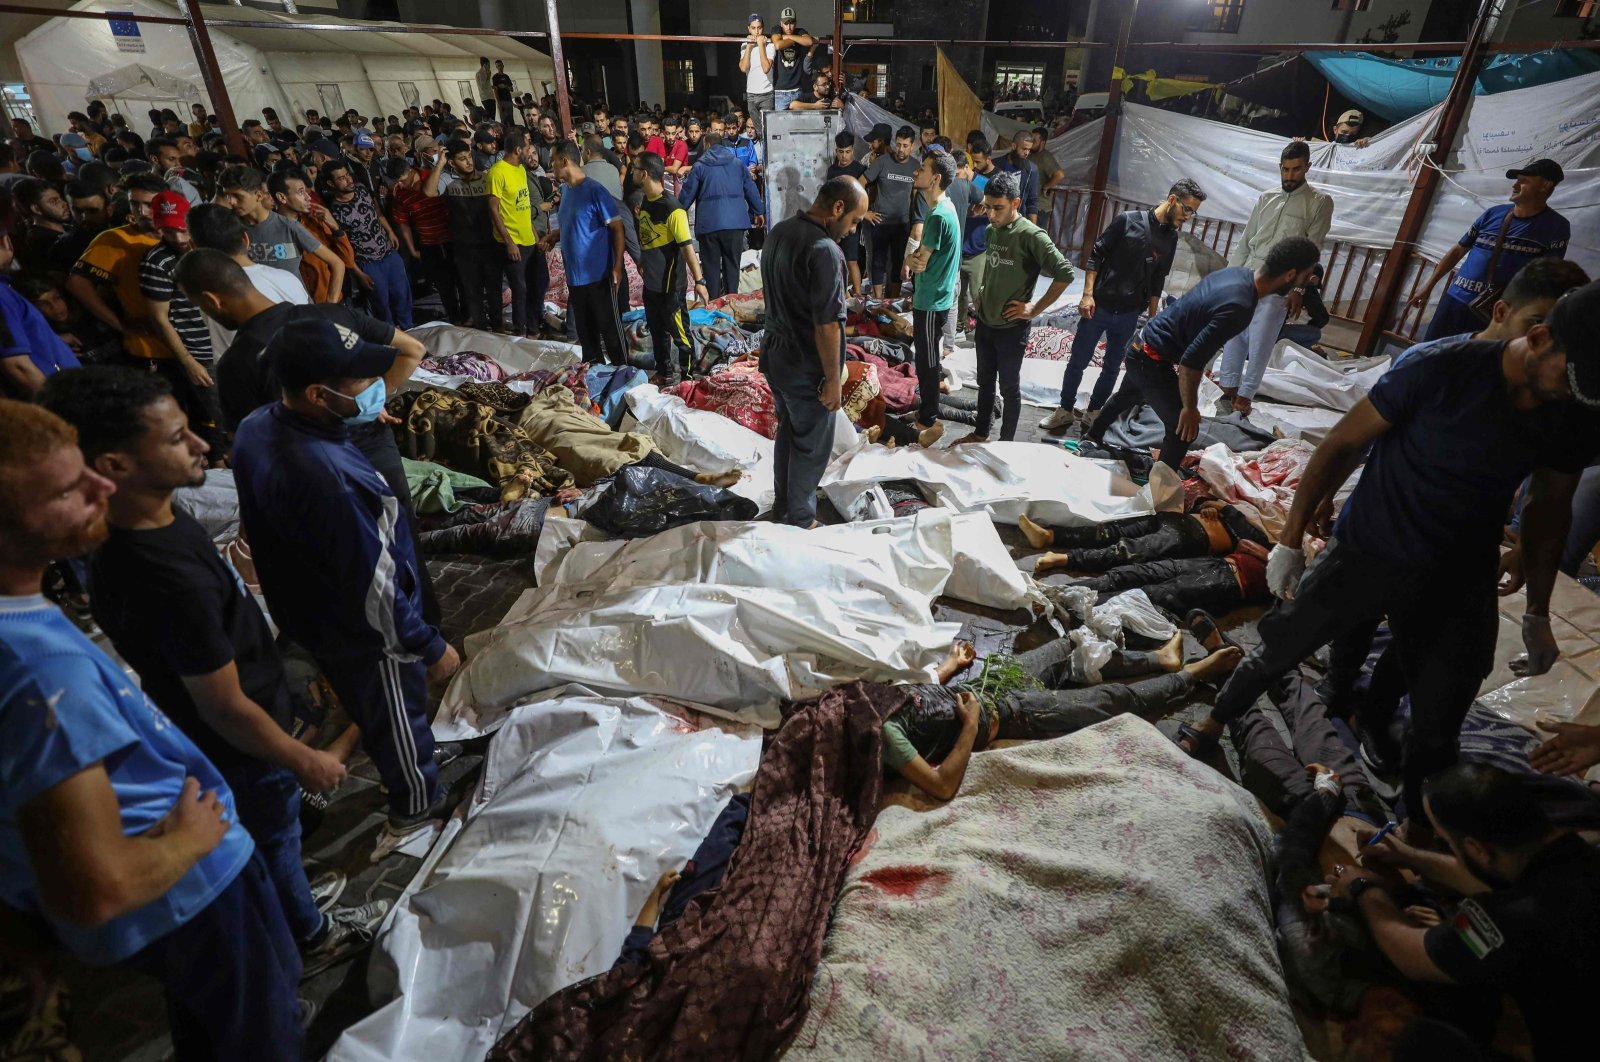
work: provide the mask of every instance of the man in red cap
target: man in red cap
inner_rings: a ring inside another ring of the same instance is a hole
[[[171,354],[179,371],[164,372],[195,433],[207,441],[219,464],[227,445],[221,429],[221,411],[212,374],[213,354],[209,331],[204,317],[176,285],[177,262],[193,247],[187,223],[190,206],[183,194],[167,190],[154,196],[151,203],[153,224],[160,242],[146,254],[139,267],[139,286],[149,309],[149,321],[158,340]]]

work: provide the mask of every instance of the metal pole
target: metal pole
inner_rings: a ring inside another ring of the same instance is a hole
[[[230,152],[239,156],[246,156],[248,152],[235,118],[230,98],[216,59],[203,13],[197,0],[178,0],[178,9],[186,24],[187,31],[201,71],[203,81],[210,96]]]
[[[1498,0],[1483,0],[1457,71],[1442,107],[1434,136],[1434,146],[1420,171],[1393,242],[1379,273],[1357,345],[1357,352],[1365,356],[1373,353],[1388,324],[1415,246],[1441,179],[1440,170],[1453,150],[1472,96],[1472,89],[1485,53],[1484,39]]]
[[[1102,119],[1102,130],[1090,202],[1085,224],[1084,239],[1080,254],[1080,262],[1086,262],[1100,228],[1100,220],[1104,211],[1110,164],[1116,140],[1122,103],[1122,79],[1116,75],[1116,70],[1121,69],[1126,73],[1126,56],[1134,21],[1137,17],[1138,0],[1133,0],[1128,9],[1127,15],[1120,29],[1113,60],[1107,106]],[[1080,86],[1080,92],[1087,90],[1089,86]]]
[[[573,130],[570,95],[563,47],[560,33],[557,0],[545,0],[552,60],[555,79],[558,109],[564,137],[570,137]]]
[[[845,0],[834,0],[834,18],[832,76],[835,96],[842,96],[844,83],[842,66],[844,53],[843,20],[843,7]]]

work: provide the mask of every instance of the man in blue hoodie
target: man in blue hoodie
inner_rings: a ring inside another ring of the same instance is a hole
[[[680,202],[684,209],[696,208],[695,227],[710,297],[714,299],[737,290],[741,255],[746,231],[753,224],[758,227],[765,224],[764,208],[758,189],[745,166],[724,143],[722,136],[713,130],[704,137],[705,151],[684,182]]]
[[[257,409],[241,423],[235,437],[234,468],[241,512],[269,608],[281,631],[311,652],[347,711],[361,728],[363,743],[389,790],[389,833],[403,837],[433,817],[439,792],[432,734],[426,712],[428,681],[448,678],[460,665],[459,655],[422,616],[419,561],[409,525],[392,490],[350,439],[350,426],[373,422],[382,412],[386,393],[382,378],[398,353],[327,319],[287,322],[263,355],[282,388],[282,401]]]

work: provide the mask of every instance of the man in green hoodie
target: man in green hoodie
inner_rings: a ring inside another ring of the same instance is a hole
[[[985,187],[984,207],[989,220],[984,270],[975,298],[978,407],[974,431],[954,443],[988,442],[997,381],[1004,402],[1000,441],[1014,440],[1020,413],[1020,373],[1032,320],[1053,305],[1073,280],[1073,269],[1046,232],[1020,215],[1020,192],[1016,174],[995,172]],[[1039,276],[1048,275],[1052,282],[1043,297],[1034,302],[1032,298]]]

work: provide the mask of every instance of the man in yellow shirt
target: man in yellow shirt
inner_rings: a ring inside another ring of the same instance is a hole
[[[139,267],[146,253],[159,242],[154,225],[152,200],[168,188],[164,180],[152,174],[134,174],[123,181],[130,203],[127,223],[109,229],[96,236],[73,267],[66,282],[67,292],[97,319],[123,336],[124,351],[132,358],[146,360],[174,358],[148,322],[148,305],[140,290]]]
[[[685,299],[691,276],[696,297],[709,302],[709,296],[692,240],[686,212],[678,200],[664,189],[665,174],[663,158],[653,152],[643,152],[632,159],[632,176],[635,186],[644,192],[637,215],[647,326],[653,340],[656,370],[653,382],[662,387],[675,383],[673,353],[676,348],[678,368],[686,379],[693,374],[695,351]]]
[[[504,155],[488,170],[489,208],[495,237],[505,250],[505,275],[512,292],[512,334],[537,338],[550,279],[544,245],[535,239],[528,166],[536,165],[537,151],[523,130],[511,129],[506,132],[503,143]]]

